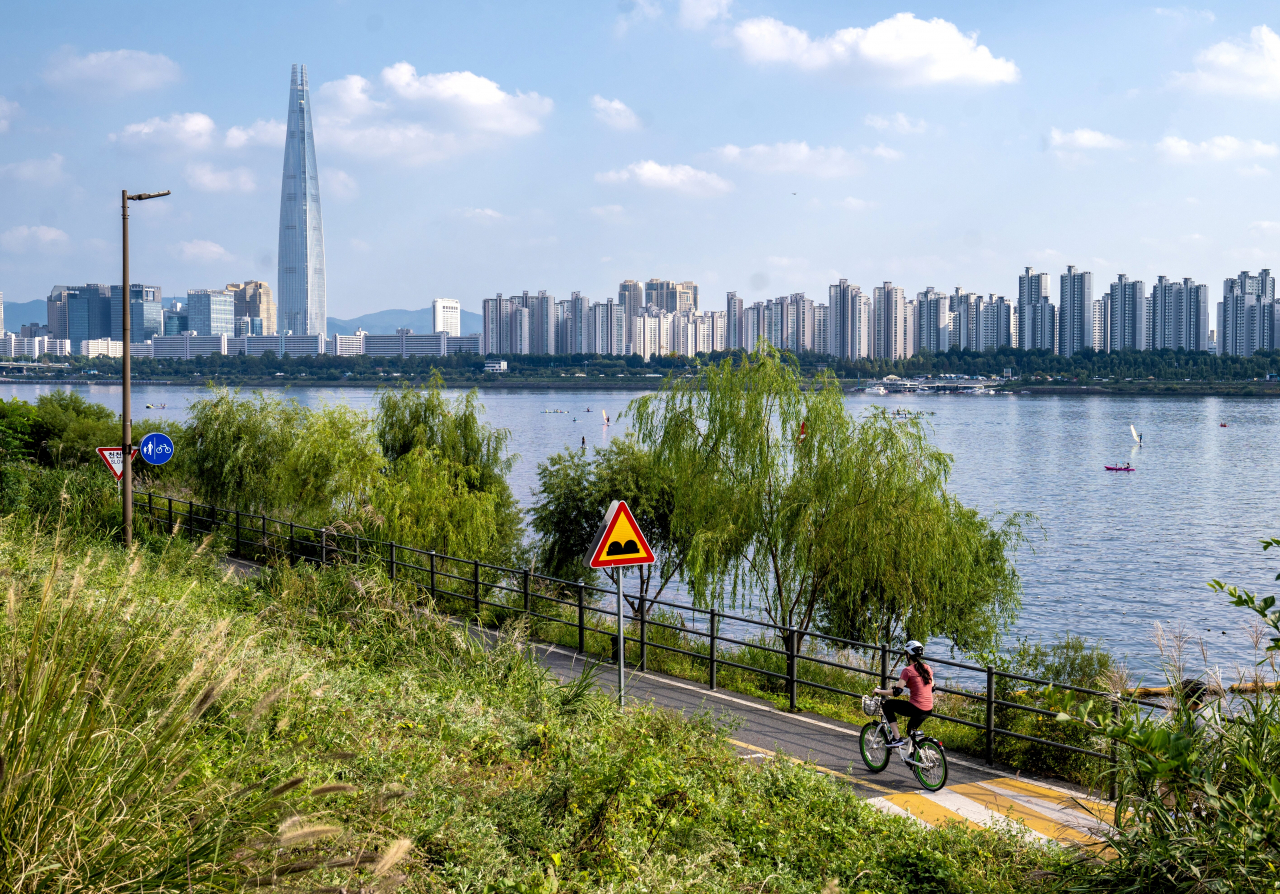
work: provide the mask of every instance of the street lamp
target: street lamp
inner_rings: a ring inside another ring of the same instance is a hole
[[[132,544],[133,488],[131,455],[132,451],[131,434],[131,385],[130,351],[131,284],[129,266],[129,222],[128,201],[141,201],[170,195],[170,191],[155,193],[128,194],[126,190],[122,190],[122,339],[123,343],[122,364],[122,491],[123,543],[127,550]]]

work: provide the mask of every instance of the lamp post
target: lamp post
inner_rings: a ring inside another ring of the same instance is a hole
[[[131,379],[130,358],[131,286],[129,266],[129,227],[128,202],[146,200],[170,195],[170,191],[155,193],[128,194],[126,190],[122,190],[122,383],[122,473],[121,480],[122,502],[123,542],[126,549],[132,546],[133,488],[132,476],[131,397],[130,389]]]

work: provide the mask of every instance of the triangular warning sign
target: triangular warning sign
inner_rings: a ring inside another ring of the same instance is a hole
[[[123,475],[123,447],[100,447],[96,450],[117,481],[120,481]],[[138,448],[133,448],[130,459],[138,457]]]
[[[613,501],[606,513],[588,556],[587,566],[594,568],[606,568],[654,563],[655,557],[632,514],[624,501]]]

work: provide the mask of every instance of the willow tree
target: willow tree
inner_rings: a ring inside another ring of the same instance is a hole
[[[702,370],[696,378],[669,380],[661,392],[638,399],[629,410],[639,444],[653,453],[655,473],[664,476],[671,490],[671,536],[685,547],[682,575],[696,603],[760,601],[765,615],[776,625],[806,631],[818,625],[833,632],[873,638],[946,634],[967,647],[988,644],[1018,609],[1017,577],[1001,548],[1019,537],[1016,518],[998,530],[945,493],[951,459],[931,445],[918,418],[895,418],[878,409],[861,421],[848,411],[839,383],[827,373],[806,383],[795,367],[767,348],[734,364],[731,358]]]

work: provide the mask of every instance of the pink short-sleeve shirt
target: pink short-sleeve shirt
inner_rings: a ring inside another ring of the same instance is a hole
[[[911,704],[922,710],[928,711],[933,709],[933,685],[924,683],[919,674],[912,665],[908,665],[900,673],[900,683],[905,687],[909,688],[910,692],[909,700]],[[929,671],[932,680],[933,674],[932,669],[926,664],[925,666]]]

